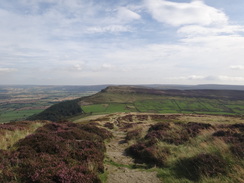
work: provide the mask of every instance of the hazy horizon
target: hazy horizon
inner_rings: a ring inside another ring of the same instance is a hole
[[[244,1],[234,0],[133,0],[118,1],[114,0],[71,0],[67,1],[59,0],[22,0],[8,1],[0,0],[0,85],[125,85],[166,84],[188,85],[209,84],[232,85],[244,85],[244,65],[243,61],[244,55],[243,49],[244,41]]]

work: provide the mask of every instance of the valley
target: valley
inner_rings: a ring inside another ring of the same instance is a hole
[[[60,102],[75,99],[80,97],[85,96],[91,95],[96,93],[106,86],[45,86],[23,85],[0,85],[0,123],[14,121],[23,120],[30,116],[34,114],[38,114],[52,105]]]

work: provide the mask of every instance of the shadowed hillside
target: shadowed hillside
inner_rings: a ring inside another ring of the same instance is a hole
[[[27,119],[30,120],[45,120],[58,121],[66,119],[67,117],[71,117],[75,115],[83,113],[82,112],[82,110],[78,104],[78,100],[69,100],[71,101],[66,101],[55,104],[48,108],[42,112],[36,115],[31,116]]]

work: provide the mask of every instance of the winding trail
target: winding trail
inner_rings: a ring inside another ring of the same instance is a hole
[[[152,172],[141,169],[133,168],[129,168],[135,165],[132,158],[124,154],[125,149],[129,146],[129,144],[125,142],[126,132],[125,132],[116,126],[113,130],[110,130],[113,132],[114,138],[110,140],[111,141],[106,144],[107,151],[106,153],[107,157],[106,157],[108,162],[114,162],[112,163],[107,163],[106,162],[105,167],[108,173],[109,171],[107,183],[161,183],[161,181],[156,177],[157,172]]]

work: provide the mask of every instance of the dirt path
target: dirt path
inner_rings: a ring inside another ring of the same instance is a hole
[[[115,128],[113,131],[114,138],[108,143],[106,144],[107,152],[106,151],[107,156],[107,160],[112,162],[117,165],[112,165],[112,163],[107,163],[105,166],[107,170],[109,173],[107,183],[161,183],[161,181],[157,178],[156,173],[157,172],[150,172],[145,170],[128,168],[130,165],[134,165],[133,160],[133,159],[129,157],[124,154],[125,149],[130,145],[124,141],[126,134],[126,133],[118,128]]]

